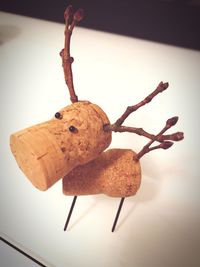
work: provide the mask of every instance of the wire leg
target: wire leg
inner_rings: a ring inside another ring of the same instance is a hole
[[[66,231],[68,225],[73,211],[73,209],[75,205],[77,198],[77,196],[74,196],[71,206],[67,219],[64,227],[64,231]]]
[[[112,232],[114,232],[118,219],[120,214],[123,203],[125,199],[125,197],[122,197],[120,202],[116,216],[112,227]]]

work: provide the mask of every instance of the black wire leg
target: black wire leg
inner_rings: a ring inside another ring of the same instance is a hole
[[[67,219],[64,227],[64,231],[66,231],[67,228],[72,214],[73,210],[74,207],[77,199],[77,196],[74,196],[71,206]]]
[[[112,227],[112,232],[114,232],[118,219],[120,214],[123,203],[125,199],[125,197],[122,197],[120,202],[116,216]]]

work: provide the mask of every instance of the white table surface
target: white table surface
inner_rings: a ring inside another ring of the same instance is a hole
[[[0,115],[1,123],[0,146],[0,228],[1,234],[42,260],[47,266],[70,267],[86,266],[105,267],[115,266],[136,267],[169,267],[200,266],[200,203],[199,142],[200,52],[81,28],[76,28],[72,37],[71,53],[74,57],[73,70],[76,91],[80,99],[86,99],[101,106],[113,123],[120,116],[127,106],[135,104],[151,93],[160,81],[168,81],[170,85],[169,89],[158,96],[150,103],[133,114],[126,120],[126,125],[140,127],[155,134],[164,126],[166,119],[177,114],[181,119],[171,132],[184,131],[185,139],[166,151],[158,150],[146,155],[141,161],[143,175],[141,187],[137,195],[126,199],[115,232],[111,234],[111,228],[120,200],[102,195],[78,197],[68,231],[64,233],[63,228],[72,198],[62,195],[61,181],[45,192],[41,192],[34,188],[19,169],[9,149],[9,137],[11,133],[49,119],[62,107],[70,103],[64,80],[59,52],[63,48],[64,24],[53,23],[0,12]],[[111,147],[131,148],[138,152],[147,141],[145,138],[126,133],[120,134],[114,133]]]

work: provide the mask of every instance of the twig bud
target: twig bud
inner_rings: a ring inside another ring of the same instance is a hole
[[[64,53],[64,49],[63,48],[60,52],[60,56],[62,57]]]
[[[176,124],[178,120],[178,116],[174,116],[176,117],[173,117],[167,120],[166,124],[171,127],[175,125]]]
[[[178,133],[174,134],[174,139],[172,140],[176,141],[180,141],[184,139],[184,133],[182,132],[176,132]]]
[[[75,12],[74,16],[74,20],[77,22],[79,22],[83,19],[84,15],[84,10],[83,9],[79,9]]]
[[[174,143],[170,141],[166,141],[160,144],[160,148],[165,149],[167,149],[171,147]]]
[[[161,92],[165,90],[169,87],[169,83],[168,82],[164,83],[161,81],[158,86],[158,87]]]
[[[64,13],[64,17],[67,21],[73,14],[73,8],[70,4],[66,9]]]

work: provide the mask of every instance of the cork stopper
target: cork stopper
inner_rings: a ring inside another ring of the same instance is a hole
[[[60,110],[54,118],[48,121],[31,127],[18,132],[11,135],[10,142],[11,150],[17,162],[17,164],[34,186],[41,190],[46,190],[62,177],[70,172],[74,168],[79,165],[84,164],[92,160],[108,147],[111,141],[111,132],[105,132],[102,125],[110,123],[106,115],[100,107],[87,101],[83,101],[81,102],[77,102]]]
[[[82,166],[78,166],[63,178],[63,193],[66,195],[82,195],[101,194],[105,194],[112,197],[127,197],[136,194],[136,193],[140,186],[141,180],[141,171],[140,162],[137,160],[135,160],[136,153],[129,149],[109,149],[98,157],[92,161]]]

